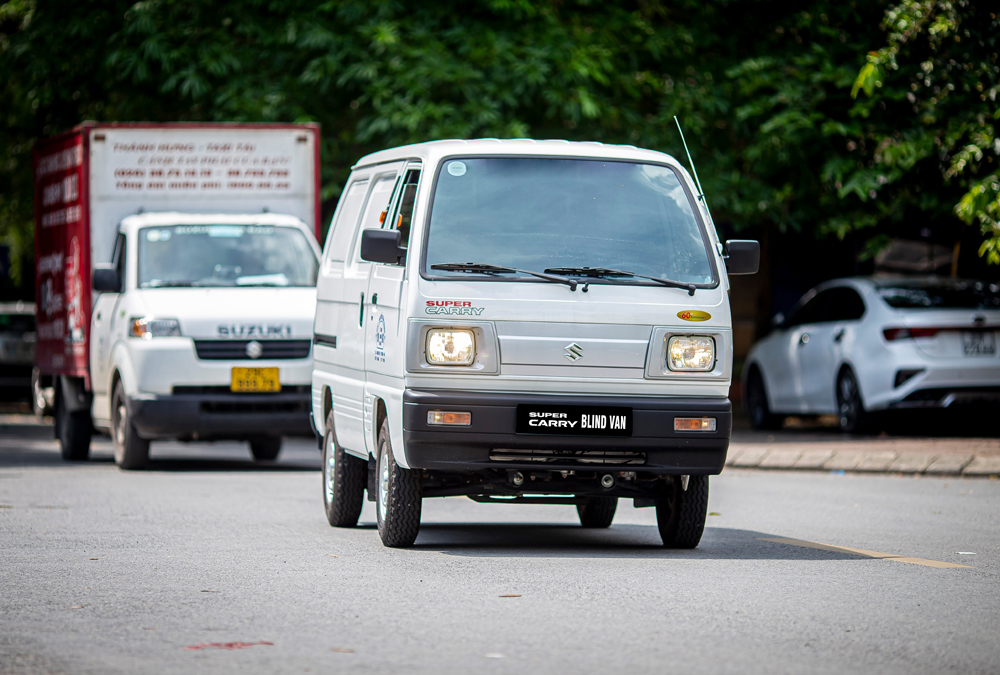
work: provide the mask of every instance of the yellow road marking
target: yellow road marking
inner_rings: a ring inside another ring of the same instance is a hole
[[[971,566],[954,563],[911,557],[847,547],[835,546],[795,539],[774,537],[775,538],[758,538],[759,540],[796,546],[850,554],[871,558],[888,560],[939,568],[973,568]]]

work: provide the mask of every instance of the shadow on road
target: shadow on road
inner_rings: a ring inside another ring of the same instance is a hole
[[[651,525],[620,524],[605,530],[592,530],[570,525],[518,524],[511,523],[447,524],[426,523],[422,525],[414,548],[462,557],[611,558],[656,558],[686,560],[835,560],[852,561],[865,559],[849,554],[794,546],[761,540],[778,535],[738,529],[707,527],[699,548],[692,550],[667,549],[663,547],[656,527]]]

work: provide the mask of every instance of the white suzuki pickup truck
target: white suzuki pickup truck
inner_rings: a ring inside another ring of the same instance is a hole
[[[723,471],[731,430],[732,337],[728,274],[755,273],[759,256],[757,241],[720,242],[702,195],[681,165],[667,154],[631,147],[558,141],[476,140],[434,142],[383,151],[361,158],[350,175],[327,238],[317,286],[312,406],[322,439],[325,511],[332,526],[354,526],[366,493],[375,502],[379,535],[386,546],[410,546],[418,535],[422,498],[462,495],[481,502],[575,504],[583,527],[609,527],[619,499],[632,499],[636,507],[655,507],[663,543],[670,547],[695,548],[703,534],[710,476]]]

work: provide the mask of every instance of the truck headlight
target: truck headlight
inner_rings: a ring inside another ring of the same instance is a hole
[[[181,336],[180,332],[179,321],[175,319],[149,319],[142,317],[131,317],[129,323],[129,335],[136,338],[149,339],[156,337],[162,337]]]
[[[429,364],[436,365],[451,365],[464,366],[473,364],[476,352],[474,332],[470,330],[442,329],[432,329],[427,332],[426,341],[426,357]]]
[[[709,371],[713,369],[715,364],[715,340],[708,336],[668,336],[666,350],[666,364],[668,369],[672,371]]]

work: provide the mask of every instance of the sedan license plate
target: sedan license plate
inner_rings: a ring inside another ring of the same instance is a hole
[[[963,352],[965,356],[977,357],[982,356],[994,356],[996,352],[995,336],[993,331],[962,331]]]
[[[558,406],[522,404],[517,406],[516,415],[517,425],[516,430],[518,434],[541,434],[587,436],[631,436],[633,427],[632,408],[621,407],[573,406]]]
[[[281,388],[279,377],[279,368],[275,367],[256,368],[252,367],[233,367],[231,375],[231,391],[239,393],[262,393],[279,392]]]

